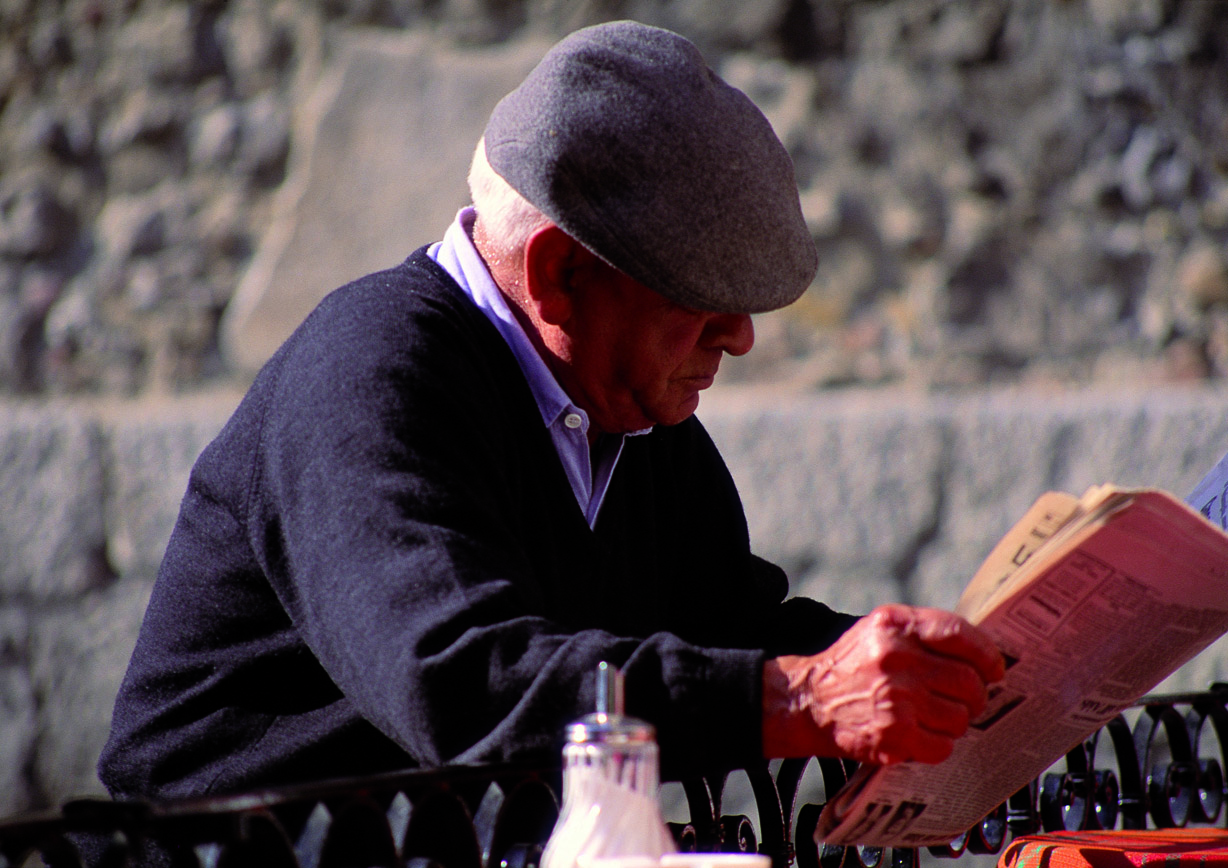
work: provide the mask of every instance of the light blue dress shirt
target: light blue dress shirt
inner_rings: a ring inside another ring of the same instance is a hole
[[[590,451],[587,435],[590,423],[586,412],[571,401],[535,348],[493,280],[471,237],[475,214],[471,206],[460,211],[440,242],[431,245],[427,252],[460,286],[466,294],[493,324],[507,343],[526,378],[580,508],[590,527],[595,525],[607,489],[625,442],[625,435],[602,435]],[[652,429],[646,429],[633,434],[643,434]]]

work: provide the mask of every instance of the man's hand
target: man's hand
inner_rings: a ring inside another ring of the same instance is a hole
[[[951,754],[954,742],[986,705],[986,686],[1004,675],[1002,655],[980,631],[958,615],[946,611],[893,604],[880,607],[861,619],[827,650],[813,656],[784,656],[768,660],[764,668],[763,707],[763,746],[766,757],[832,756],[881,765],[912,760],[937,764]]]

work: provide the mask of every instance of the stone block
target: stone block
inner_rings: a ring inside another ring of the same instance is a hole
[[[1070,421],[1041,402],[1015,402],[1008,398],[974,396],[942,402],[940,413],[950,437],[949,461],[943,472],[943,507],[931,545],[919,554],[915,571],[908,579],[908,600],[918,604],[951,608],[976,569],[1002,535],[1025,513],[1037,496],[1053,487],[1054,465],[1066,439],[1070,436]]]
[[[767,410],[759,401],[739,408],[720,398],[701,414],[724,456],[739,487],[757,553],[782,565],[790,575],[793,592],[818,597],[837,608],[864,612],[875,602],[901,599],[905,591],[898,579],[909,572],[916,551],[932,535],[940,503],[944,434],[939,420],[920,402],[868,396],[806,398],[792,397]]]
[[[74,597],[109,580],[111,571],[105,556],[105,536],[102,513],[104,477],[102,441],[96,424],[79,407],[14,405],[0,415],[0,594],[40,600]]]
[[[1151,391],[1142,399],[1129,403],[1104,397],[1084,401],[1074,412],[1079,424],[1071,428],[1063,477],[1056,482],[1073,491],[1097,482],[1112,481],[1122,485],[1161,487],[1185,498],[1228,449],[1228,402],[1221,390],[1175,388],[1165,391]]]
[[[700,412],[739,484],[757,552],[787,568],[795,592],[815,596],[848,611],[862,611],[889,599],[950,608],[989,550],[1041,493],[1054,488],[1080,494],[1090,485],[1107,482],[1128,486],[1158,486],[1184,497],[1228,448],[1228,407],[1210,389],[1045,395],[1021,393],[974,393],[948,398],[901,397],[882,393],[800,397],[732,387],[708,395]]]
[[[146,580],[124,580],[101,592],[82,599],[75,606],[35,617],[30,646],[30,677],[37,696],[37,751],[31,765],[39,793],[51,805],[73,797],[103,795],[104,790],[96,775],[96,763],[108,734],[115,697],[127,666],[153,582]]]
[[[0,611],[0,717],[0,817],[25,811],[35,806],[27,771],[36,752],[37,704],[24,657],[28,641],[28,616],[21,607],[6,607]]]
[[[237,405],[240,395],[223,391],[189,401],[153,402],[126,408],[122,415],[111,415],[105,423],[108,434],[110,473],[110,486],[106,502],[106,520],[110,561],[117,571],[123,576],[152,576],[156,571],[177,517],[191,468],[202,449],[212,440]]]
[[[439,239],[459,208],[469,202],[466,180],[470,159],[493,105],[523,78],[549,46],[535,41],[513,43],[503,47],[451,49],[437,43],[428,33],[354,37],[298,116],[289,178],[279,191],[274,217],[227,310],[222,336],[229,358],[241,369],[251,370],[261,365],[326,293],[368,272],[396,265],[417,247]]]
[[[809,395],[725,386],[705,396],[700,412],[741,490],[756,551],[787,568],[794,592],[822,599],[840,610],[861,612],[892,599],[949,607],[990,548],[1040,493],[1052,487],[1077,493],[1097,482],[1161,486],[1184,496],[1228,448],[1228,403],[1217,389],[1042,395],[1005,392],[933,397],[882,392]],[[0,812],[10,813],[101,792],[94,767],[108,730],[112,704],[138,631],[150,584],[172,526],[192,462],[229,416],[241,396],[230,391],[188,400],[139,402],[93,411],[81,406],[11,407],[0,413],[0,490],[3,494],[0,639]],[[1195,689],[1228,677],[1228,640],[1220,640],[1160,686],[1164,689]],[[83,580],[82,551],[109,552],[108,582]]]
[[[923,553],[910,583],[910,600],[924,604],[950,606],[993,545],[1043,492],[1057,489],[1080,496],[1089,486],[1106,482],[1129,487],[1161,487],[1183,498],[1228,448],[1228,410],[1222,409],[1210,391],[1157,391],[1135,393],[1092,393],[1045,397],[1010,393],[970,397],[950,402],[942,412],[952,436],[952,461],[945,474],[945,501],[941,527],[932,546]]]

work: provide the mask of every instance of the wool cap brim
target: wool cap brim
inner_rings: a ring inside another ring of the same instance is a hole
[[[610,264],[680,305],[715,312],[756,313],[783,307],[800,297],[817,269],[817,251],[801,212],[792,160],[765,117],[745,94],[721,80],[690,41],[669,31],[624,20],[578,30],[554,46],[521,85],[496,105],[484,134],[487,161],[496,173],[567,233]]]

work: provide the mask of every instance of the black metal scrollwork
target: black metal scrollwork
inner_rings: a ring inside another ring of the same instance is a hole
[[[156,860],[180,868],[354,868],[538,868],[544,843],[558,815],[561,776],[558,767],[494,766],[415,771],[215,798],[156,803],[77,800],[49,813],[0,821],[0,868],[23,865],[35,853],[51,868],[125,868]],[[1040,831],[1165,827],[1224,823],[1228,758],[1228,685],[1216,685],[1206,692],[1146,698],[1126,714],[1119,715],[1066,755],[1064,764],[1030,783],[961,837],[927,852],[939,857],[1000,853],[1011,838]],[[827,758],[766,763],[732,773],[725,771],[681,781],[690,820],[669,825],[681,850],[755,852],[770,855],[775,868],[918,868],[918,850],[828,846],[814,837],[823,803],[849,779],[853,764]],[[734,804],[727,794],[735,775],[749,780],[751,805]]]

